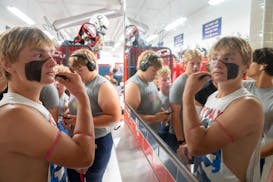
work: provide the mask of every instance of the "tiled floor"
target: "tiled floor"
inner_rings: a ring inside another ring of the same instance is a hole
[[[116,154],[115,148],[113,147],[110,160],[107,167],[103,178],[103,182],[122,182],[121,176],[119,168],[117,159]]]
[[[118,182],[122,181],[125,182],[158,182],[158,180],[154,174],[152,169],[147,160],[145,156],[131,132],[127,125],[123,122],[121,122],[120,127],[112,132],[114,140],[114,144],[115,148],[113,148],[111,158],[107,169],[106,170],[103,180],[103,182],[113,182],[111,181]]]

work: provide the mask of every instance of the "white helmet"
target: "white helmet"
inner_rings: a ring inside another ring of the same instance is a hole
[[[97,32],[103,35],[105,35],[107,28],[108,30],[109,23],[108,19],[105,15],[101,14],[96,14],[90,18],[89,22],[92,24],[94,24],[97,30]]]

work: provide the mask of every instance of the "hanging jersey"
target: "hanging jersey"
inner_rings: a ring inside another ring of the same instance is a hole
[[[219,150],[211,154],[208,154],[204,156],[197,156],[195,159],[194,173],[197,177],[199,181],[203,182],[220,182],[218,181],[225,182],[235,182],[240,181],[226,165],[223,161],[223,150]],[[208,129],[212,124],[224,111],[233,101],[239,98],[246,96],[254,96],[244,88],[240,88],[234,92],[224,97],[220,98],[216,98],[218,91],[217,91],[210,96],[209,97],[205,105],[202,110],[200,115],[202,124]],[[259,149],[260,145],[258,144],[255,149],[250,159],[249,165],[247,171],[247,175],[246,177],[247,181],[259,181]],[[230,136],[230,137],[232,141],[232,136]]]
[[[57,127],[55,122],[53,118],[50,113],[43,105],[33,101],[25,97],[15,93],[6,93],[3,98],[0,102],[0,107],[1,107],[8,104],[19,104],[27,106],[35,109],[36,110],[47,119],[50,123],[52,125],[55,127]],[[66,169],[64,167],[53,164],[49,164],[48,177],[48,182],[65,182],[69,181],[67,179]]]

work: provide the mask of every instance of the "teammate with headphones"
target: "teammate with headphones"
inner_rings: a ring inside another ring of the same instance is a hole
[[[91,59],[89,59],[86,55],[78,53],[74,52],[76,53],[72,53],[70,57],[75,57],[84,61],[88,61],[86,63],[86,65],[89,71],[94,71],[96,68],[96,62]],[[90,57],[94,58],[93,56]]]
[[[160,128],[160,122],[169,119],[169,111],[162,111],[161,102],[159,96],[157,87],[153,81],[154,80],[158,70],[162,68],[163,64],[163,61],[161,57],[157,56],[156,52],[151,50],[147,50],[142,52],[138,59],[138,69],[136,73],[126,82],[125,89],[125,100],[139,115],[143,120],[149,124],[152,129],[158,132]]]
[[[111,155],[111,151],[113,143],[110,126],[116,121],[119,121],[121,117],[121,108],[118,95],[113,85],[105,78],[99,74],[96,64],[97,60],[94,54],[90,50],[86,49],[80,49],[73,52],[69,59],[68,63],[71,69],[79,74],[86,87],[86,89],[91,105],[92,112],[95,129],[95,142],[97,147],[94,162],[92,166],[88,168],[85,174],[79,174],[76,170],[72,169],[68,169],[68,177],[71,182],[78,182],[84,176],[87,182],[95,181],[97,182],[101,182],[104,173]],[[70,129],[70,133],[77,132],[77,128],[73,131],[71,131],[71,125],[74,125],[75,120],[75,116],[77,112],[77,102],[74,98],[69,104],[69,112],[64,115],[63,125],[68,129]]]
[[[143,71],[146,71],[149,67],[149,66],[153,65],[153,62],[157,63],[155,62],[159,59],[161,58],[155,54],[150,54],[152,55],[147,55],[147,56],[144,60],[139,63],[139,69]]]

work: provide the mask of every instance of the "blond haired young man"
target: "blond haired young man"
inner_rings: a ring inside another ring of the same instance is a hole
[[[8,81],[8,92],[0,102],[0,131],[1,135],[0,140],[0,146],[1,150],[0,155],[0,181],[19,182],[31,182],[50,181],[49,163],[53,163],[59,165],[73,168],[86,167],[91,165],[93,161],[95,152],[93,120],[87,95],[81,82],[79,75],[72,73],[59,73],[67,79],[58,78],[59,82],[65,85],[76,98],[80,108],[80,112],[78,113],[74,136],[71,138],[59,131],[52,117],[39,100],[40,92],[43,86],[55,82],[53,68],[56,64],[52,57],[54,49],[52,41],[40,30],[36,28],[26,27],[15,27],[1,34],[0,39],[0,63],[4,73]]]
[[[202,57],[201,53],[197,50],[196,49],[192,50],[190,49],[185,52],[183,56],[183,63],[185,67],[185,72],[178,77],[173,83],[170,90],[169,100],[173,112],[172,114],[172,118],[173,128],[177,139],[180,144],[183,144],[185,140],[182,125],[183,127],[183,109],[182,98],[186,81],[189,76],[194,73],[200,71],[201,61],[202,61]]]
[[[194,97],[205,81],[210,77],[208,73],[196,73],[191,75],[188,79],[185,88],[183,98],[183,112],[184,130],[187,146],[191,155],[195,156],[194,173],[198,177],[199,181],[228,181],[232,182],[237,181],[259,181],[260,177],[259,170],[259,158],[260,142],[263,126],[264,115],[261,103],[252,94],[242,87],[242,79],[247,71],[252,59],[252,50],[250,44],[241,38],[235,37],[224,37],[215,43],[212,49],[210,57],[212,62],[211,74],[217,84],[218,90],[211,95],[209,97],[199,116],[195,110]],[[179,150],[182,155],[187,151],[180,147]]]

